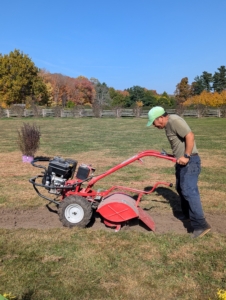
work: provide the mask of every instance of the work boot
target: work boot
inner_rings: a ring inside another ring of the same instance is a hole
[[[195,229],[193,233],[192,238],[202,237],[203,236],[208,233],[211,229],[211,227],[208,223],[207,226],[205,228],[199,229]]]

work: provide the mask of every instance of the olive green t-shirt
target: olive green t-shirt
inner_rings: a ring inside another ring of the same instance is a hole
[[[175,114],[171,114],[173,115],[169,115],[169,118],[167,123],[165,127],[165,132],[171,146],[173,153],[173,155],[177,158],[184,156],[185,152],[185,137],[191,130],[190,128],[184,119],[179,116]],[[192,152],[193,153],[198,153],[196,146],[196,144],[194,141],[194,146]]]

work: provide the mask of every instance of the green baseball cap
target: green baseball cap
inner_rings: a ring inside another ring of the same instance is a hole
[[[148,113],[148,117],[149,121],[148,120],[147,126],[148,126],[152,125],[155,119],[163,115],[165,112],[164,108],[163,108],[159,106],[156,106],[152,108]]]

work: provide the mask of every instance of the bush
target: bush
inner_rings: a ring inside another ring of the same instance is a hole
[[[34,157],[35,152],[37,151],[40,145],[40,135],[41,137],[40,129],[34,124],[32,125],[28,123],[24,123],[20,130],[18,130],[18,138],[17,143],[23,155],[30,156]]]
[[[17,115],[17,117],[21,117],[19,118],[23,117],[24,113],[24,106],[17,104],[19,105],[11,105],[10,107],[11,113]]]

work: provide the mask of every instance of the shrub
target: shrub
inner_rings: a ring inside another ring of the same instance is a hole
[[[23,123],[23,125],[19,131],[18,129],[18,138],[17,143],[23,155],[30,156],[34,157],[35,152],[37,151],[40,145],[40,135],[41,137],[40,129],[34,124],[32,125],[28,123]]]
[[[23,118],[24,112],[24,106],[22,105],[17,104],[19,105],[14,104],[16,105],[11,105],[10,107],[11,113],[16,115],[16,116],[21,118],[22,116]]]

